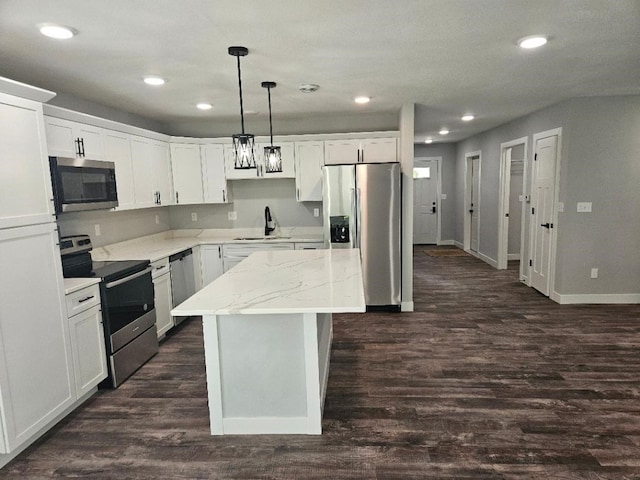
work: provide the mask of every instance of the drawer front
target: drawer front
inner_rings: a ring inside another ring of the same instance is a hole
[[[326,247],[324,243],[322,242],[306,242],[302,243],[295,243],[295,249],[298,250],[306,250],[310,249],[312,250],[319,249],[325,249]]]
[[[153,266],[152,274],[152,278],[156,278],[164,274],[169,273],[169,258],[167,257],[151,263],[152,268]]]
[[[100,294],[99,285],[96,284],[73,293],[66,295],[67,313],[69,317],[73,316],[92,307],[100,304]]]

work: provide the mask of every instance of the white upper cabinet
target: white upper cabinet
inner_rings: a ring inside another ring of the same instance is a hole
[[[104,130],[105,142],[105,153],[107,158],[111,161],[115,163],[116,177],[116,183],[118,198],[118,205],[117,210],[125,210],[135,208],[135,189],[130,138],[129,134],[108,130]]]
[[[134,196],[136,208],[146,208],[158,205],[158,198],[156,192],[153,187],[153,176],[152,169],[154,164],[151,140],[145,137],[131,136],[131,150],[133,171],[134,187]]]
[[[172,197],[169,143],[138,136],[131,136],[131,148],[133,171],[135,208],[146,208],[156,206],[173,204]]]
[[[267,173],[266,169],[264,153],[264,147],[269,146],[271,143],[260,143],[256,142],[254,150],[257,168],[253,169],[234,169],[233,146],[228,144],[224,148],[226,171],[226,177],[228,180],[237,179],[262,179],[285,178],[295,178],[295,165],[294,142],[274,142],[274,146],[281,146],[283,172],[274,173]]]
[[[298,202],[309,201],[322,201],[322,167],[324,163],[324,141],[302,141],[295,143],[295,164],[296,186],[296,199]]]
[[[222,144],[209,144],[200,146],[200,154],[202,166],[202,178],[204,199],[204,203],[229,203],[230,201],[225,174],[224,147]]]
[[[369,163],[376,163],[397,162],[397,138],[368,138],[366,139],[357,139],[329,140],[325,142],[325,165],[344,164]]]
[[[0,134],[0,229],[4,228],[49,222],[53,221],[52,189],[49,169],[42,107],[40,103],[4,94],[0,94]]]
[[[170,205],[175,203],[172,193],[172,177],[170,151],[170,147],[168,142],[156,140],[151,140],[151,148],[153,175],[153,185],[152,189],[154,193],[154,200],[157,198],[156,205]]]
[[[107,160],[105,153],[105,144],[103,131],[101,128],[54,117],[45,117],[48,150],[49,156],[71,157],[72,158],[79,157],[94,160]]]
[[[176,204],[198,204],[204,202],[203,181],[201,158],[199,145],[195,144],[181,144],[171,143],[171,163],[173,175],[173,184]]]

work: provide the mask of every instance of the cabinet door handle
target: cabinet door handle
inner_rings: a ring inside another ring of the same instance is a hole
[[[226,192],[223,188],[222,193],[222,194],[223,202],[227,203],[226,202]]]
[[[176,204],[180,203],[179,202],[179,195],[177,191],[175,195],[176,197]]]
[[[77,156],[81,156],[80,140],[79,136],[78,138],[76,138],[74,142],[76,145],[76,154]]]
[[[222,258],[221,250],[221,246],[218,246],[219,258]]]
[[[83,158],[85,155],[84,139],[80,138],[80,142],[81,152],[80,154]]]
[[[300,199],[300,189],[298,188],[296,188],[296,198],[298,202]]]
[[[78,303],[83,303],[89,300],[90,300],[96,296],[92,295],[87,297],[86,297],[82,299],[80,299],[79,298]]]
[[[161,265],[163,266],[156,267],[155,270],[158,271],[163,269],[166,268],[166,265]]]

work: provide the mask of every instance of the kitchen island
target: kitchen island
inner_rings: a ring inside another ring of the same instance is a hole
[[[329,370],[333,313],[365,312],[365,305],[359,249],[336,250],[265,251],[255,253],[172,310],[174,316],[202,315],[211,431],[212,435],[235,434],[320,434],[323,407]]]

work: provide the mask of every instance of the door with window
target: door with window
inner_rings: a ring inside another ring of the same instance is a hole
[[[414,233],[413,244],[436,244],[438,240],[438,218],[439,214],[438,195],[438,160],[434,158],[426,160],[415,159],[413,173],[414,199]]]

